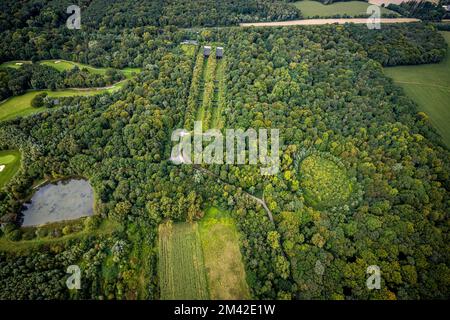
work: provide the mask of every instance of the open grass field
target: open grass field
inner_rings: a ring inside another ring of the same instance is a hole
[[[158,271],[161,294],[161,299],[167,300],[182,299],[208,299],[209,297],[206,275],[200,238],[197,223],[175,223],[171,225],[162,224],[159,228],[159,248]]]
[[[208,209],[205,216],[199,223],[199,228],[204,257],[210,295],[210,299],[250,299],[249,289],[246,280],[245,272],[241,254],[239,247],[239,235],[233,219],[225,212],[213,207]]]
[[[27,116],[44,110],[47,108],[35,108],[31,106],[31,102],[34,97],[38,94],[43,92],[47,92],[49,97],[55,97],[84,96],[98,94],[106,92],[114,91],[117,87],[112,87],[99,90],[95,89],[80,90],[72,89],[59,90],[57,91],[41,90],[31,91],[19,96],[12,97],[0,103],[0,121],[12,119],[21,116]]]
[[[448,51],[446,58],[441,63],[435,64],[408,66],[389,67],[384,69],[385,74],[390,77],[399,85],[404,89],[406,94],[414,100],[418,105],[418,109],[424,112],[429,116],[430,120],[433,125],[441,135],[445,144],[450,148],[450,54]],[[450,45],[450,32],[442,32],[446,42]]]
[[[76,66],[81,69],[86,69],[91,73],[104,75],[109,68],[99,68],[84,64],[76,62],[56,59],[50,60],[43,60],[38,63],[52,67],[56,69],[61,72],[66,70],[70,70]],[[1,64],[0,67],[5,67],[20,68],[24,64],[30,64],[32,61],[9,61]],[[134,73],[138,73],[141,72],[141,68],[133,68],[129,67],[120,70],[125,76],[127,79],[132,77]]]
[[[19,68],[24,64],[30,64],[31,62],[32,61],[16,60],[15,61],[11,61],[5,62],[1,64],[0,63],[0,68],[4,68],[8,67],[13,68]]]
[[[337,15],[341,15],[355,16],[366,15],[367,8],[370,4],[366,2],[361,1],[357,1],[339,2],[331,4],[325,5],[319,2],[315,1],[307,0],[302,1],[298,1],[293,4],[299,9],[300,9],[304,17],[307,18],[318,16],[321,17],[331,17]],[[396,13],[392,11],[385,8],[381,8],[381,13],[382,15],[387,13],[396,14]]]
[[[14,175],[20,167],[20,163],[21,155],[18,150],[5,150],[0,152],[0,189],[9,182],[9,181]]]
[[[318,209],[339,205],[348,200],[352,191],[352,185],[346,174],[345,170],[330,160],[314,154],[309,156],[303,160],[300,166],[301,186],[304,191],[305,200],[308,205]]]

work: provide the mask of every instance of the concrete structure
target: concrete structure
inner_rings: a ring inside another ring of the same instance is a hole
[[[180,43],[183,45],[198,45],[198,42],[195,40],[185,40]]]
[[[209,57],[211,53],[211,46],[205,46],[203,47],[204,49],[204,55],[205,57]]]
[[[224,51],[223,47],[217,47],[216,50],[216,57],[217,59],[221,59],[223,57]]]

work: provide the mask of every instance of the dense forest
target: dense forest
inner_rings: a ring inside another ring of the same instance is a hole
[[[65,59],[100,67],[141,67],[143,72],[128,81],[120,91],[85,97],[66,97],[60,107],[26,117],[0,122],[0,150],[20,150],[23,163],[14,178],[0,192],[0,238],[19,245],[28,240],[53,239],[40,245],[0,252],[0,299],[159,299],[156,250],[157,228],[164,221],[197,221],[207,207],[213,205],[231,211],[242,237],[240,245],[252,298],[263,299],[444,299],[450,298],[449,212],[450,154],[426,116],[382,71],[382,66],[439,62],[448,50],[436,28],[421,24],[386,25],[380,30],[368,30],[365,26],[337,25],[272,28],[222,28],[191,30],[178,27],[234,24],[238,21],[295,18],[299,14],[281,1],[213,1],[226,11],[219,11],[206,0],[204,6],[178,0],[145,2],[142,7],[111,0],[102,10],[94,9],[105,1],[81,1],[87,12],[95,12],[85,20],[99,29],[68,30],[60,26],[65,19],[54,12],[51,5],[65,2],[36,0],[21,9],[12,1],[2,2],[2,12],[14,12],[14,19],[1,18],[0,44],[0,62],[15,60]],[[220,43],[226,50],[223,107],[219,116],[225,128],[279,128],[282,142],[279,174],[262,177],[256,165],[225,165],[177,166],[170,161],[171,133],[192,120],[188,114],[196,58],[180,49],[180,41],[193,38],[201,44]],[[88,178],[96,193],[95,215],[68,226],[58,225],[40,228],[19,228],[20,210],[36,181],[75,176]],[[61,74],[35,63],[20,69],[0,71],[1,94],[6,97],[31,88],[76,86],[83,69]],[[75,263],[83,267],[82,290],[67,291],[65,266]],[[366,290],[366,267],[377,264],[382,270],[382,290]],[[246,194],[263,197],[275,221],[270,220],[265,209]],[[314,271],[318,263],[326,270],[323,274]],[[122,15],[123,5],[133,9]],[[112,25],[126,28],[109,29]]]
[[[174,25],[180,27],[233,25],[242,22],[285,20],[300,18],[300,11],[286,1],[280,0],[224,0],[220,1],[210,0],[153,0],[149,1],[133,0],[82,0],[78,1],[62,0],[37,0],[22,2],[11,0],[5,0],[0,3],[0,30],[12,30],[25,27],[36,27],[51,28],[65,25],[67,18],[66,9],[69,5],[78,4],[81,10],[82,24],[94,28],[101,27],[112,28],[135,27],[148,25],[159,26]]]

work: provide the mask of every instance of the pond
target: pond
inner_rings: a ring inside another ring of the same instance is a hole
[[[76,219],[82,217],[93,215],[93,200],[94,196],[92,188],[88,181],[79,179],[70,179],[44,185],[37,190],[31,199],[31,203],[24,204],[25,208],[22,210],[23,218],[22,226],[36,226],[48,223]]]

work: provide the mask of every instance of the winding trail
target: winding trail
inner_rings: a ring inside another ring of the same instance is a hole
[[[251,199],[262,205],[262,206],[266,212],[270,221],[274,224],[273,215],[272,213],[265,202],[264,197],[264,195],[262,199],[255,196],[242,189],[241,188],[242,193]],[[221,179],[214,173],[209,170],[198,165],[194,165],[195,169],[215,178],[219,182],[230,186],[234,188],[238,188],[237,187]]]

